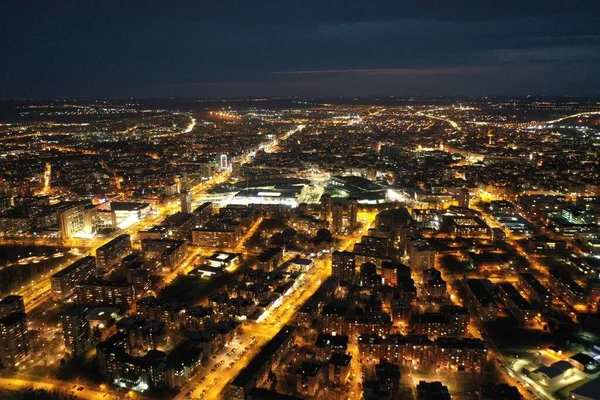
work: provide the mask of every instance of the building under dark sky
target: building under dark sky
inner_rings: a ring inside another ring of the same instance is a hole
[[[599,95],[600,81],[597,65],[600,60],[600,2],[593,0],[483,0],[449,1],[360,0],[154,1],[58,1],[36,0],[27,2],[8,0],[2,2],[0,17],[0,97],[9,98],[172,96],[213,97],[217,96],[340,95],[526,95]]]

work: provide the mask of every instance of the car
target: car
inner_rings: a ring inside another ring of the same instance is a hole
[[[74,384],[72,388],[73,390],[77,388],[77,384],[76,384],[75,385]]]
[[[81,391],[82,391],[86,388],[83,387],[80,387],[76,390]]]

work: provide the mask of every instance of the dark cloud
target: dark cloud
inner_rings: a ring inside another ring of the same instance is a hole
[[[600,50],[599,2],[594,0],[564,1],[553,0],[499,1],[304,0],[206,1],[102,1],[32,0],[27,2],[4,0],[0,15],[0,97],[197,96],[429,94],[570,94],[599,95],[600,75],[596,72]]]

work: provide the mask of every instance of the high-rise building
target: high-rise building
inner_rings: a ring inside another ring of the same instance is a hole
[[[181,212],[186,213],[192,213],[192,193],[187,190],[183,190],[181,193]]]
[[[421,271],[435,266],[435,250],[425,239],[413,239],[408,241],[407,251],[409,259],[409,266],[414,270]]]
[[[63,301],[74,294],[76,286],[79,282],[94,278],[96,271],[96,259],[92,256],[86,256],[76,261],[58,272],[51,277],[51,281],[52,299],[59,301]]]
[[[242,166],[241,162],[237,161],[236,161],[232,163],[232,177],[235,178],[241,178],[242,176]]]
[[[323,194],[320,199],[321,205],[321,219],[326,221],[330,221],[331,217],[332,207],[332,200],[331,196],[327,194]]]
[[[15,312],[25,313],[25,308],[23,298],[22,296],[14,295],[10,295],[0,300],[0,319],[4,318],[11,314]]]
[[[469,190],[464,187],[460,189],[458,196],[458,206],[462,208],[469,208],[469,204],[470,198]]]
[[[25,313],[21,312],[14,312],[0,320],[0,361],[4,367],[11,368],[17,367],[23,363],[27,357],[29,352],[29,338],[27,328],[27,322]]]
[[[357,224],[358,206],[358,200],[355,198],[351,198],[348,203],[348,219],[349,229],[353,229],[356,228]]]
[[[352,281],[355,275],[356,269],[356,257],[354,253],[346,251],[335,251],[332,255],[332,275],[346,281]]]
[[[109,268],[118,263],[120,260],[131,252],[131,242],[130,235],[126,234],[123,234],[119,236],[100,247],[96,251],[96,260],[98,268]]]
[[[62,314],[62,325],[66,349],[75,357],[80,357],[84,355],[92,343],[92,336],[88,315],[89,309],[84,306],[76,306]]]
[[[84,221],[85,205],[82,201],[74,204],[73,203],[60,207],[58,211],[58,218],[61,235],[63,239],[68,238],[78,232],[83,231],[84,227]]]
[[[78,283],[76,289],[76,300],[78,305],[113,306],[128,308],[134,304],[136,299],[135,290],[133,284],[111,282],[98,279]]]
[[[222,154],[221,156],[220,154],[220,169],[223,170],[227,169],[228,167],[228,161],[227,156],[226,154]]]
[[[331,230],[333,233],[340,234],[343,230],[343,224],[344,208],[343,204],[339,203],[334,203],[332,206]]]

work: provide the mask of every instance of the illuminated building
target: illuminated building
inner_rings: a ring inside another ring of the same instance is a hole
[[[328,194],[323,194],[320,199],[321,205],[321,219],[326,221],[330,221],[331,219],[332,207],[332,199],[330,195]]]
[[[333,382],[337,384],[345,384],[349,375],[351,370],[351,366],[352,356],[346,354],[340,353],[334,353],[329,360],[327,368],[327,377],[329,382]]]
[[[166,239],[168,235],[169,229],[167,226],[161,225],[156,225],[146,230],[141,230],[137,232],[137,236],[139,240],[152,239],[156,240],[161,239]]]
[[[342,233],[343,229],[343,224],[344,208],[343,204],[335,202],[332,206],[332,214],[330,227],[333,234],[338,234]]]
[[[382,275],[383,280],[386,285],[394,287],[398,284],[399,277],[404,276],[411,277],[411,268],[401,263],[389,262],[385,261],[387,262],[383,262],[381,267]]]
[[[142,391],[146,390],[151,387],[163,387],[167,385],[166,379],[167,361],[168,357],[166,353],[156,350],[151,350],[143,356],[137,357],[128,354],[129,349],[128,346],[127,336],[118,332],[96,346],[96,356],[99,370],[102,376],[121,387]]]
[[[567,245],[566,241],[562,240],[548,239],[550,238],[542,236],[532,237],[533,238],[528,239],[527,244],[529,252],[532,253],[544,255],[548,255],[561,254],[567,250]]]
[[[379,153],[383,156],[387,157],[393,160],[401,159],[405,152],[402,146],[396,145],[382,145],[380,148]]]
[[[535,317],[535,312],[527,300],[524,299],[522,295],[518,292],[512,284],[508,283],[500,283],[498,286],[498,293],[500,298],[510,311],[513,316],[521,323],[525,323]]]
[[[84,306],[75,306],[62,314],[61,318],[66,350],[74,357],[80,357],[84,356],[86,352],[92,344],[92,334],[89,321],[88,314],[90,310]]]
[[[283,256],[283,249],[279,247],[271,247],[261,252],[257,257],[258,265],[258,269],[268,272],[272,271],[279,266],[282,260]]]
[[[239,161],[235,161],[231,163],[232,167],[232,177],[235,178],[241,178],[242,176],[242,165]]]
[[[587,300],[585,290],[576,282],[570,277],[555,270],[551,270],[549,276],[548,283],[550,288],[556,293],[568,304],[573,307],[578,304],[585,304]]]
[[[434,298],[443,298],[447,296],[447,286],[446,281],[439,276],[430,279],[424,282],[424,286],[426,294]]]
[[[241,230],[239,226],[235,227],[229,228],[211,228],[205,227],[192,229],[192,244],[204,247],[221,248],[235,248],[241,237]]]
[[[52,298],[57,301],[63,301],[72,296],[75,292],[76,286],[79,282],[91,279],[96,276],[96,259],[92,256],[87,256],[78,260],[56,273],[51,278],[51,282]]]
[[[470,194],[468,189],[466,188],[462,188],[459,190],[458,197],[458,206],[465,209],[469,208]]]
[[[184,340],[177,345],[169,354],[167,360],[166,383],[169,388],[183,388],[190,380],[200,369],[202,365],[201,363],[203,354],[201,348],[192,342]]]
[[[179,239],[181,240],[188,239],[195,224],[195,217],[192,213],[178,212],[171,215],[164,219],[161,225],[168,228],[167,233],[169,238],[174,239]]]
[[[228,390],[228,398],[234,400],[244,400],[248,392],[256,386],[269,371],[276,369],[284,353],[293,345],[295,332],[295,328],[291,326],[284,326],[262,349],[252,360],[234,379],[229,385]]]
[[[125,224],[127,225],[133,223],[142,219],[147,216],[151,209],[151,205],[146,203],[130,202],[110,202],[110,209],[115,213],[116,221],[118,225]]]
[[[435,267],[435,252],[434,247],[430,246],[428,242],[422,239],[413,239],[408,241],[408,252],[409,266],[414,270],[420,271],[426,269]]]
[[[477,316],[484,322],[497,320],[498,308],[491,295],[489,289],[492,285],[490,281],[486,279],[467,279],[462,281],[466,290],[466,295],[465,302],[471,309],[476,311]]]
[[[422,336],[426,336],[432,339],[444,336],[449,336],[452,334],[450,322],[447,316],[440,313],[425,313],[423,314],[418,314],[414,315],[410,325],[411,325],[413,334]]]
[[[396,234],[398,234],[402,228],[407,227],[412,222],[412,218],[407,208],[402,207],[396,209],[388,210],[384,210],[377,214],[376,219],[376,226],[380,226],[392,231]]]
[[[117,228],[116,216],[114,212],[109,210],[106,210],[98,208],[96,214],[96,231],[109,230],[111,231]]]
[[[194,216],[195,214],[197,224],[202,225],[206,224],[211,218],[213,214],[212,205],[212,203],[208,202],[204,202],[206,203],[203,203],[195,209],[193,211]]]
[[[476,216],[458,216],[444,215],[442,221],[441,227],[443,231],[451,235],[470,238],[489,237],[491,236],[491,230],[485,222],[480,218]]]
[[[184,213],[191,213],[192,211],[192,193],[186,190],[182,190],[180,198],[181,208],[181,212]]]
[[[502,215],[513,214],[517,213],[517,209],[515,205],[511,202],[504,200],[492,200],[489,205],[488,209],[492,215]]]
[[[82,305],[107,305],[126,308],[129,308],[135,304],[136,297],[134,288],[132,284],[111,282],[99,280],[91,280],[78,283],[76,287],[76,303]]]
[[[530,372],[530,378],[539,382],[549,387],[555,387],[560,381],[573,375],[575,369],[568,361],[562,360],[553,363],[549,366],[543,365]]]
[[[595,400],[600,392],[600,378],[595,378],[574,389],[569,392],[568,400]]]
[[[180,263],[184,260],[187,254],[187,243],[185,240],[165,239],[143,239],[141,242],[142,253],[146,259],[160,259],[161,265],[163,269],[168,269],[172,270]]]
[[[344,353],[347,351],[349,340],[348,336],[337,334],[330,334],[322,333],[317,336],[314,346],[315,355],[319,360],[323,361],[329,359],[333,353]]]
[[[470,320],[470,315],[467,309],[464,307],[452,305],[444,305],[440,307],[439,313],[446,316],[449,322],[450,328],[449,327],[450,334],[449,336],[457,337],[461,337],[467,335],[468,331],[468,327]]]
[[[343,281],[350,282],[353,280],[356,273],[356,258],[355,254],[347,251],[334,251],[332,255],[332,275],[338,278]]]
[[[296,391],[301,394],[313,397],[315,396],[319,387],[320,376],[321,376],[322,365],[318,363],[308,361],[304,361],[297,370],[296,375]]]
[[[378,388],[387,394],[389,399],[396,399],[400,397],[399,391],[400,389],[400,381],[401,375],[400,368],[398,365],[390,363],[384,360],[380,360],[378,364],[375,365],[375,374],[377,379],[376,383]],[[368,387],[369,380],[364,384]]]
[[[221,154],[219,160],[219,166],[221,170],[224,170],[228,168],[228,159],[226,154]]]
[[[365,255],[381,255],[388,256],[393,249],[389,238],[374,236],[362,235],[360,244],[356,242],[353,249],[355,253],[359,253]]]
[[[98,268],[106,269],[111,267],[118,263],[120,259],[127,255],[131,252],[131,242],[130,235],[126,234],[122,234],[100,247],[96,251],[96,262]]]
[[[155,320],[164,322],[168,329],[179,329],[187,311],[178,303],[170,301],[162,301],[153,296],[149,296],[140,299],[136,303],[136,309],[137,315],[145,319],[151,320]]]
[[[61,235],[62,238],[69,238],[75,234],[83,231],[84,229],[85,210],[86,202],[76,202],[74,203],[69,203],[60,207],[58,210],[58,218]]]
[[[354,340],[362,334],[378,334],[385,337],[390,333],[392,326],[392,321],[390,316],[382,312],[375,312],[367,314],[354,316],[346,316],[345,321],[343,334]]]
[[[165,185],[165,195],[166,197],[170,197],[173,196],[179,192],[179,187],[178,189],[179,184],[178,182],[174,182]]]
[[[482,385],[480,392],[479,400],[521,400],[522,398],[517,387],[509,385],[505,383],[493,383],[489,382]]]
[[[331,304],[324,304],[332,299],[339,285],[338,279],[330,275],[320,286],[317,290],[302,306],[297,313],[297,318],[299,325],[309,326],[314,318],[316,318],[319,314],[323,315],[323,311],[327,316],[328,312],[325,311]],[[336,332],[341,332],[343,324],[343,313],[341,313],[341,318],[338,328],[327,328],[330,330],[324,330],[325,333],[331,333],[333,329],[337,329]],[[325,319],[323,319],[323,324],[325,328]]]
[[[530,273],[523,272],[519,274],[519,283],[521,288],[527,295],[533,304],[544,311],[550,310],[553,298],[552,294],[535,276]]]
[[[302,195],[303,191],[306,191],[307,185],[295,185],[297,186],[285,187],[276,187],[265,189],[244,189],[240,191],[232,198],[227,200],[227,204],[242,205],[248,205],[252,204],[261,205],[282,206],[288,208],[293,208],[297,207],[299,203],[299,199]]]
[[[167,335],[165,325],[162,321],[141,319],[137,316],[130,316],[122,319],[117,322],[117,331],[127,335],[130,351],[134,350],[145,353],[151,350],[156,350],[167,345]]]
[[[21,366],[28,356],[30,346],[27,325],[27,319],[25,313],[21,312],[14,312],[0,320],[0,361],[5,368],[13,368]]]
[[[212,307],[196,306],[198,307],[194,307],[186,308],[183,314],[183,318],[182,325],[187,329],[194,331],[196,331],[204,329],[208,326],[215,322],[215,313]]]
[[[417,394],[417,400],[450,400],[451,398],[447,387],[438,381],[430,382],[420,381],[416,388]]]
[[[0,300],[0,319],[6,317],[14,312],[25,313],[25,307],[23,297],[18,295],[9,295]]]
[[[413,335],[409,336],[394,334],[384,338],[380,335],[374,334],[363,334],[358,339],[358,349],[363,363],[372,362],[381,359],[403,366],[414,366],[433,367],[444,370],[481,372],[487,361],[488,352],[483,341],[476,339],[460,339],[445,337],[441,337],[433,341],[424,336]]]

